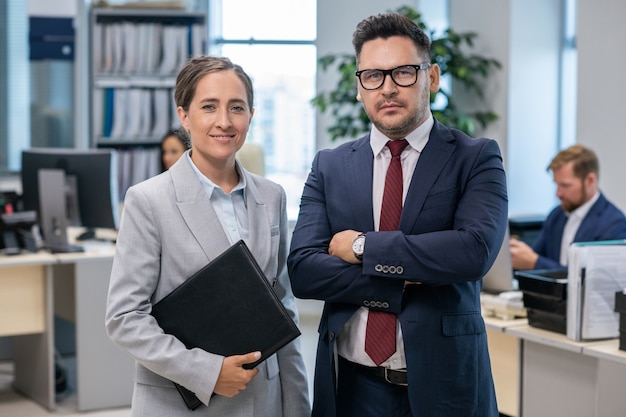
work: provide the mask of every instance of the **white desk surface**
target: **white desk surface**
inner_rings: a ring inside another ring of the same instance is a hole
[[[487,329],[490,330],[502,332],[506,332],[506,329],[513,327],[527,326],[528,322],[526,318],[522,318],[510,320],[503,320],[496,317],[482,315]]]
[[[596,343],[592,346],[587,346],[583,347],[583,354],[601,359],[604,359],[621,363],[626,365],[626,351],[619,350],[619,339],[612,339],[602,342],[604,343]]]
[[[0,267],[17,267],[35,265],[50,265],[60,263],[77,263],[94,259],[113,258],[115,250],[115,244],[104,242],[89,242],[84,245],[86,251],[82,252],[62,253],[51,253],[45,250],[35,253],[26,252],[18,255],[0,255]]]
[[[83,229],[74,227],[68,227],[68,239],[69,243],[78,245],[84,247],[84,252],[62,253],[58,253],[52,254],[46,250],[42,250],[36,253],[24,251],[18,255],[8,255],[0,254],[0,267],[11,266],[42,265],[46,265],[58,263],[74,263],[96,258],[102,258],[113,257],[115,250],[115,245],[114,241],[117,236],[117,231],[110,229],[96,229],[96,234],[98,237],[107,240],[89,240],[77,242],[75,238]]]
[[[115,248],[115,244],[104,242],[87,242],[80,245],[84,247],[84,252],[58,253],[53,255],[59,263],[78,263],[88,261],[93,259],[110,258],[114,257]]]
[[[55,256],[47,252],[41,251],[43,252],[33,253],[26,252],[18,255],[0,255],[0,267],[10,267],[34,265],[48,265],[53,264],[57,262]]]
[[[607,340],[588,342],[580,342],[569,339],[566,335],[555,332],[537,328],[527,325],[523,326],[506,327],[505,332],[521,339],[577,353],[583,353],[584,348],[606,344]]]

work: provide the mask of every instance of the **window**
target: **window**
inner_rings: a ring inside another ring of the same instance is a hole
[[[265,156],[265,176],[282,185],[287,193],[288,215],[291,221],[297,217],[300,195],[315,152],[315,112],[309,102],[315,94],[316,56],[316,1],[267,0],[262,2],[254,0],[243,0],[236,2],[209,0],[210,32],[210,53],[228,57],[235,63],[241,65],[253,80],[255,95],[255,113],[247,141],[262,146]],[[277,14],[287,17],[279,20],[281,24],[267,24],[276,21]]]
[[[30,144],[30,83],[28,47],[28,18],[26,2],[10,1],[0,3],[0,172],[15,171],[19,170],[21,150]]]
[[[560,95],[560,121],[559,149],[564,149],[576,143],[576,119],[577,87],[577,60],[576,37],[576,0],[565,0],[564,8],[563,29],[564,38],[562,51]]]
[[[46,16],[49,11],[41,11],[35,8],[35,13],[43,13],[41,17],[29,16],[28,2],[16,1],[0,2],[0,93],[0,164],[0,172],[18,172],[21,168],[21,150],[31,147],[74,147],[73,121],[76,113],[73,104],[74,82],[74,62],[71,55],[61,58],[54,56],[53,46],[42,46],[44,40],[58,38],[54,41],[46,41],[53,45],[59,40],[58,33],[49,31],[69,28],[73,31],[73,17]],[[32,48],[33,44],[38,44],[39,48]],[[74,11],[67,11],[68,16]]]

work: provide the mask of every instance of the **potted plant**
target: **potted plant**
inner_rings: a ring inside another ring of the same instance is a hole
[[[447,74],[479,99],[483,99],[482,83],[494,69],[499,69],[501,65],[497,60],[466,52],[472,48],[477,34],[473,32],[458,33],[451,29],[445,30],[442,36],[436,38],[433,31],[428,29],[419,12],[408,6],[401,6],[395,12],[405,15],[430,35],[432,46],[432,62],[439,65],[442,77]],[[334,90],[321,92],[312,99],[312,105],[322,112],[330,111],[334,120],[333,124],[326,129],[332,141],[341,138],[354,138],[369,130],[370,122],[361,104],[356,100],[357,88],[355,73],[356,69],[355,57],[351,54],[329,54],[319,58],[318,63],[323,71],[328,71],[335,67],[339,73],[339,79]],[[438,92],[432,93],[430,98],[433,115],[441,122],[450,127],[458,128],[470,135],[474,135],[477,124],[484,128],[499,117],[492,111],[465,111],[457,106],[449,90],[440,87]]]

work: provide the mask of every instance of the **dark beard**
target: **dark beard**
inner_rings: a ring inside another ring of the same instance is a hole
[[[572,212],[583,205],[587,200],[586,199],[586,188],[584,182],[582,183],[581,194],[581,198],[576,201],[561,202],[561,206],[564,211],[568,213]]]

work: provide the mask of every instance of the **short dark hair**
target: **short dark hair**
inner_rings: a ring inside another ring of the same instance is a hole
[[[160,144],[160,151],[161,172],[166,171],[163,159],[163,145],[166,139],[170,137],[174,137],[179,140],[182,145],[183,145],[185,149],[190,149],[191,143],[188,133],[181,127],[179,128],[174,128],[167,131],[162,137]]]
[[[560,168],[564,165],[570,162],[573,162],[573,172],[576,177],[582,180],[586,178],[589,173],[595,173],[599,179],[599,161],[594,151],[579,144],[576,144],[561,151],[555,156],[547,168],[553,171]]]
[[[182,127],[178,128],[174,128],[167,131],[162,137],[161,142],[160,140],[161,146],[167,138],[171,137],[175,137],[184,145],[186,149],[190,149],[190,140],[188,135],[186,131]]]
[[[353,36],[352,42],[357,60],[359,60],[362,48],[364,43],[378,38],[382,38],[386,39],[393,36],[404,36],[412,39],[419,53],[424,54],[424,58],[430,62],[431,58],[431,41],[424,31],[408,17],[397,13],[386,13],[371,16],[361,21],[357,26]]]
[[[251,79],[239,65],[233,63],[226,57],[204,56],[193,57],[186,63],[177,76],[174,96],[176,105],[182,107],[185,111],[189,111],[189,106],[194,97],[199,80],[208,74],[214,72],[232,70],[240,79],[243,83],[246,90],[247,98],[250,109],[254,107],[253,101],[254,97],[253,88]]]

